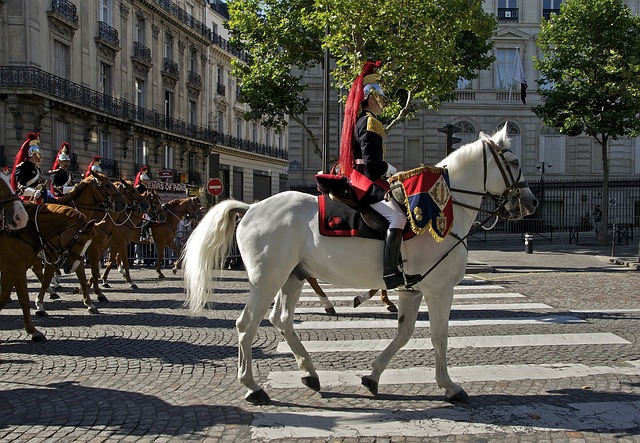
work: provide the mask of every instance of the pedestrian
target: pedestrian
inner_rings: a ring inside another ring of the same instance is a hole
[[[51,176],[51,190],[55,197],[60,197],[73,189],[73,179],[71,171],[70,173],[71,158],[69,154],[69,150],[70,146],[68,142],[63,142],[54,162],[52,169],[50,172]]]
[[[39,133],[30,132],[15,157],[12,171],[10,181],[12,187],[23,200],[40,203],[55,202],[53,195],[45,188],[46,181],[40,169],[40,165],[42,161],[39,145],[40,141],[39,137]]]
[[[594,228],[596,233],[598,232],[602,219],[602,211],[599,205],[596,205],[594,209],[593,214]]]
[[[406,283],[410,285],[420,281],[420,275],[405,275],[399,268],[402,233],[407,221],[406,216],[394,199],[385,200],[385,193],[390,189],[386,178],[398,171],[384,160],[385,147],[382,139],[386,134],[383,125],[377,118],[385,106],[387,97],[378,83],[379,77],[375,70],[381,66],[381,62],[366,62],[361,74],[355,79],[347,98],[340,148],[340,169],[350,180],[361,203],[368,204],[389,222],[384,245],[383,278],[387,289],[393,289]]]
[[[134,186],[140,194],[144,194],[147,190],[148,183],[150,182],[150,178],[148,174],[148,167],[146,166],[142,166],[136,175],[134,182]],[[149,240],[149,230],[150,226],[153,221],[150,216],[146,213],[144,213],[143,216],[141,228],[140,241],[145,241]]]

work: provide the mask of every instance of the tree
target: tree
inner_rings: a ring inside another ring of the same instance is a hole
[[[598,235],[600,243],[607,244],[609,163],[608,146],[610,140],[623,136],[636,136],[640,130],[640,18],[631,13],[621,0],[568,0],[562,3],[560,13],[543,23],[537,41],[543,57],[533,60],[542,77],[539,83],[543,104],[533,108],[534,113],[547,125],[558,128],[561,133],[571,136],[586,134],[594,139],[601,147],[603,170],[603,182],[602,195],[605,200],[601,206],[604,223],[600,224]]]
[[[384,116],[390,121],[387,130],[415,111],[415,102],[434,109],[443,102],[454,98],[453,92],[460,77],[473,79],[494,60],[489,51],[493,45],[490,41],[496,27],[495,17],[482,11],[482,0],[388,0],[384,2],[367,2],[351,0],[230,0],[228,5],[230,18],[227,24],[233,44],[251,54],[249,62],[234,61],[233,75],[239,80],[243,99],[252,109],[244,118],[260,121],[264,126],[281,129],[286,125],[286,117],[293,119],[310,135],[316,146],[316,153],[321,154],[316,138],[301,117],[307,111],[307,100],[303,97],[307,86],[302,77],[292,74],[292,67],[301,72],[323,62],[323,50],[328,49],[337,66],[332,70],[333,88],[347,90],[367,59],[383,60],[381,84],[392,100]]]

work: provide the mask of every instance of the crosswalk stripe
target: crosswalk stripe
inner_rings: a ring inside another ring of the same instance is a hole
[[[474,283],[470,283],[466,284],[462,284],[454,286],[454,291],[466,291],[471,290],[475,291],[482,290],[497,290],[504,289],[504,287],[499,285],[495,285]],[[367,289],[359,288],[351,288],[329,287],[322,287],[321,285],[323,291],[328,294],[333,293],[363,293],[367,291]],[[305,285],[302,290],[302,294],[312,293],[316,292],[309,286]],[[395,291],[390,291],[388,292],[392,293]]]
[[[449,337],[448,344],[448,349],[470,347],[474,348],[507,347],[587,345],[604,344],[630,344],[630,342],[612,333],[586,333],[582,334],[539,334],[517,335]],[[324,341],[302,341],[308,352],[362,352],[383,351],[389,344],[392,339],[374,339],[370,340],[346,340]],[[409,341],[401,350],[427,350],[433,349],[430,338],[409,339]],[[277,353],[291,353],[289,346],[284,342],[280,342],[277,347]]]
[[[494,293],[455,293],[453,298],[458,300],[467,299],[490,299],[513,298],[523,298],[527,296],[519,293],[508,292],[504,293]],[[329,297],[331,301],[352,301],[354,297],[348,295],[344,296],[340,295],[331,295]],[[301,296],[298,301],[305,302],[311,302],[320,300],[318,296],[308,296],[310,297]],[[388,295],[388,299],[395,301],[399,299],[399,295]],[[380,294],[376,293],[371,299],[379,299]],[[362,295],[368,291],[361,291]]]
[[[308,438],[337,439],[388,436],[398,436],[423,438],[450,437],[454,435],[467,435],[471,436],[492,435],[498,432],[504,434],[529,434],[534,430],[539,432],[578,431],[592,431],[597,428],[598,433],[618,432],[622,429],[636,430],[640,425],[640,400],[630,401],[613,401],[551,404],[534,401],[529,404],[463,408],[447,405],[440,407],[401,410],[375,408],[356,410],[337,409],[328,404],[326,410],[319,406],[280,413],[276,411],[255,412],[251,428],[252,438],[270,440]]]
[[[492,304],[455,304],[451,307],[452,312],[459,311],[468,311],[515,310],[533,310],[552,309],[551,306],[541,303],[494,303]],[[354,309],[352,306],[336,306],[335,309],[338,314],[348,314],[379,313],[387,310],[379,303],[360,306]],[[324,310],[320,305],[313,307],[296,307],[295,312],[297,314],[319,313]],[[421,305],[419,311],[424,312],[428,311],[426,305]]]
[[[453,319],[449,321],[449,327],[463,326],[467,327],[472,326],[507,325],[536,325],[567,324],[586,323],[586,321],[573,316],[539,316],[537,317],[520,317],[485,319],[479,319],[471,318]],[[381,319],[377,320],[325,321],[303,321],[294,323],[294,328],[302,330],[347,329],[364,329],[397,328],[398,324],[397,320],[389,319]],[[428,321],[416,321],[415,328],[428,328],[430,326]]]
[[[573,377],[583,377],[608,374],[637,375],[640,367],[640,360],[624,362],[616,366],[589,366],[582,364],[559,363],[553,364],[495,365],[460,366],[449,366],[448,370],[451,377],[459,383],[501,381],[532,380],[557,379]],[[408,384],[421,384],[435,383],[435,369],[430,367],[414,367],[403,369],[388,369],[384,371],[379,381],[379,385]],[[361,376],[368,374],[369,370],[321,371],[317,373],[323,388],[331,386],[359,386],[361,382]],[[301,388],[300,371],[270,371],[266,386],[280,389]]]

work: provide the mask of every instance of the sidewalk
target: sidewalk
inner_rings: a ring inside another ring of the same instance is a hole
[[[532,254],[524,253],[524,245],[519,245],[514,242],[506,243],[491,243],[469,242],[469,263],[467,269],[467,273],[504,272],[522,272],[563,271],[568,272],[596,268],[602,268],[614,266],[626,266],[634,270],[640,270],[640,264],[638,260],[639,250],[638,244],[621,245],[607,246],[586,243],[579,245],[569,244],[560,242],[556,243],[544,242],[534,243]]]

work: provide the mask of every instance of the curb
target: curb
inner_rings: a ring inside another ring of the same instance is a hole
[[[640,262],[638,262],[638,260],[627,259],[615,258],[609,258],[609,261],[618,265],[626,266],[632,268],[637,271],[640,269]]]

